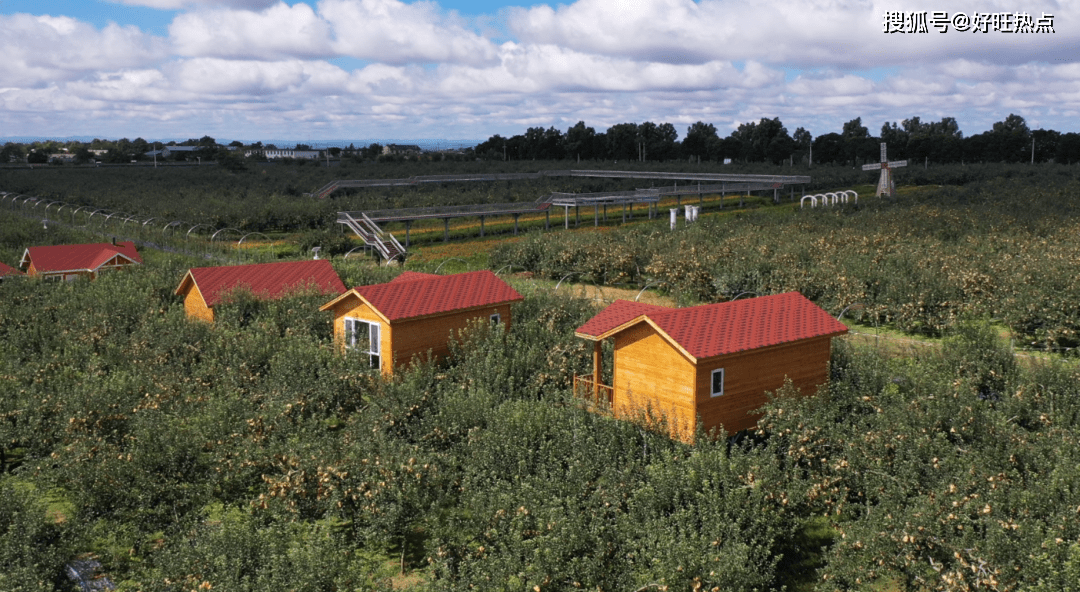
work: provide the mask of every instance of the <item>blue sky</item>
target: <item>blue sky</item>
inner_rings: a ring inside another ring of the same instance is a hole
[[[1024,116],[1032,128],[1080,131],[1079,6],[1049,1],[963,0],[942,5],[908,0],[811,0],[806,2],[711,0],[581,0],[560,4],[483,1],[320,0],[282,2],[274,0],[0,0],[0,137],[137,137],[168,140],[203,136],[247,140],[293,138],[304,141],[397,138],[485,139],[493,134],[512,135],[537,126],[566,129],[581,120],[601,131],[618,122],[671,122],[682,134],[695,120],[713,123],[723,136],[743,122],[779,116],[790,132],[803,126],[816,135],[840,130],[843,123],[858,116],[875,134],[884,122],[919,116],[923,121],[955,116],[966,135],[980,133],[1013,112]],[[949,16],[987,14],[987,32],[941,32],[929,21],[927,33],[885,33],[886,13],[929,15],[944,7]],[[1053,24],[1053,32],[1007,33],[1018,11]]]

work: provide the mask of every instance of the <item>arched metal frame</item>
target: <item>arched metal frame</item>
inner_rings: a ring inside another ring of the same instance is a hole
[[[496,276],[497,275],[504,270],[509,268],[511,273],[513,273],[513,268],[517,267],[521,269],[525,270],[528,269],[522,266],[518,266],[513,264],[508,264],[501,267],[496,271],[494,272]]]
[[[125,212],[113,212],[104,218],[104,223],[103,221],[102,228],[104,228],[108,223],[109,219],[115,216],[120,215],[129,215]]]
[[[578,272],[574,271],[576,272],[571,272],[565,275],[557,282],[556,286],[552,292],[557,292],[563,281],[572,276],[579,275],[582,273]]]
[[[200,227],[209,227],[209,225],[205,224],[197,224],[193,226],[186,232],[186,238],[190,240],[190,236],[191,232]]]
[[[658,280],[654,280],[646,283],[646,285],[639,291],[634,300],[636,303],[640,297],[644,292],[646,290],[650,287],[658,283]]]
[[[241,232],[238,229],[226,227],[226,228],[219,229],[211,235],[210,242],[213,243],[216,239],[218,234],[222,232],[233,231],[239,234]]]
[[[343,258],[346,259],[355,251],[359,250],[360,249],[365,249],[369,246],[365,245],[361,245],[353,248],[346,252]]]
[[[830,192],[822,194],[808,195],[802,197],[800,201],[800,208],[804,208],[806,199],[811,199],[811,207],[817,207],[819,198],[822,206],[835,205],[841,203],[845,204],[849,202],[849,198],[854,198],[854,203],[858,204],[858,193],[853,190],[842,190],[835,192]]]
[[[94,215],[105,210],[101,209],[96,209],[90,213],[84,226],[89,226],[92,219]]]
[[[845,307],[837,317],[837,321],[839,322],[845,313],[850,309],[858,310],[865,309],[865,305],[859,302],[855,302]]]
[[[472,271],[467,261],[463,259],[455,257],[451,257],[446,259],[437,266],[434,272],[436,275],[444,264],[452,260],[460,261],[465,264],[467,270]]]
[[[274,247],[272,239],[268,236],[261,232],[249,232],[240,238],[237,243],[237,248],[238,254],[240,250],[240,246],[247,237],[253,235],[260,235],[265,238],[269,243],[271,247],[271,251],[274,259],[276,259],[276,251]]]
[[[162,236],[164,237],[165,236],[168,229],[174,226],[178,226],[183,222],[179,221],[174,221],[167,223],[162,229]]]

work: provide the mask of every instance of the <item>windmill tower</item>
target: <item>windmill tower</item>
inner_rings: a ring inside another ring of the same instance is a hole
[[[896,191],[894,182],[891,175],[891,168],[907,167],[907,160],[895,161],[888,161],[886,154],[886,143],[882,142],[880,145],[880,163],[862,165],[862,169],[867,171],[880,169],[881,171],[875,196],[887,195],[889,197],[895,197]]]

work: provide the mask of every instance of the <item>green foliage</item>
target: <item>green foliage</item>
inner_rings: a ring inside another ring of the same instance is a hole
[[[1050,176],[1033,188],[1029,180],[1014,178],[927,190],[902,203],[877,202],[844,208],[790,211],[769,208],[727,217],[708,217],[674,233],[651,224],[606,232],[533,235],[499,247],[491,255],[491,266],[516,265],[555,280],[567,276],[604,285],[627,283],[638,286],[651,285],[690,302],[720,302],[745,294],[766,294],[797,290],[835,314],[857,302],[866,307],[852,312],[855,319],[870,324],[889,325],[908,332],[939,337],[964,318],[1000,318],[1025,345],[1046,348],[1071,348],[1080,344],[1080,295],[1070,267],[1080,255],[1076,207],[1072,198],[1078,182],[1069,176]]]
[[[64,569],[73,552],[71,545],[70,530],[66,524],[48,520],[45,507],[35,496],[33,487],[18,486],[12,479],[0,479],[0,566],[0,590],[41,591],[66,590],[69,586]]]
[[[742,293],[800,289],[831,310],[860,300],[867,319],[945,335],[942,345],[897,360],[836,340],[829,383],[815,399],[777,392],[752,437],[684,444],[629,421],[586,412],[568,393],[573,377],[589,369],[589,347],[572,332],[597,311],[590,302],[515,282],[527,300],[514,306],[509,328],[479,323],[458,337],[449,360],[435,364],[421,360],[387,381],[333,347],[324,296],[306,294],[268,303],[240,292],[212,325],[188,320],[174,288],[194,259],[148,252],[145,266],[69,283],[18,281],[0,283],[0,444],[22,460],[0,486],[0,557],[20,579],[0,587],[60,588],[63,563],[92,550],[121,589],[386,589],[402,569],[429,589],[640,589],[647,586],[702,590],[827,589],[1069,589],[1077,568],[1080,372],[1067,361],[1020,366],[991,326],[955,320],[997,316],[1059,344],[1068,338],[1071,258],[1069,179],[1014,207],[981,182],[927,194],[932,202],[789,215],[773,208],[724,223],[706,220],[675,234],[649,227],[619,233],[534,236],[504,247],[491,258],[558,279],[570,273],[600,283],[655,282],[687,299],[728,299]],[[347,286],[388,281],[402,270],[352,258],[334,261]],[[1047,264],[1065,277],[1056,296],[1015,283]],[[48,241],[43,229],[15,222],[0,229],[15,241]],[[62,524],[43,517],[46,490],[66,500]],[[38,484],[36,489],[10,487],[11,479]]]
[[[268,590],[364,590],[387,589],[389,578],[379,577],[378,560],[351,545],[347,538],[326,521],[317,523],[275,522],[267,524],[240,509],[227,511],[219,520],[206,520],[170,540],[163,548],[152,555],[155,567],[150,578],[140,583],[138,588],[148,590],[175,590],[178,585],[187,590],[204,590],[215,589],[256,592]]]

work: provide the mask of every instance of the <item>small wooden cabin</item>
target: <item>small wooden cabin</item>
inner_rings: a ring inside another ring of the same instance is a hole
[[[96,278],[101,271],[141,264],[142,260],[133,242],[129,241],[101,243],[43,246],[30,247],[26,249],[19,265],[29,276],[60,280],[73,280],[79,277]]]
[[[780,389],[788,378],[806,396],[826,381],[833,337],[846,333],[848,328],[796,291],[771,296],[677,309],[618,300],[576,330],[577,336],[594,342],[594,370],[592,376],[575,376],[575,392],[609,406],[616,416],[633,417],[642,414],[665,417],[674,435],[689,440],[699,418],[707,431],[718,426],[731,433],[753,427],[758,419],[752,413],[767,402],[766,392]],[[603,385],[601,342],[608,338],[614,339],[613,385]]]
[[[236,290],[249,290],[255,297],[265,300],[277,299],[304,289],[313,288],[325,294],[340,294],[347,289],[328,260],[304,260],[245,265],[192,268],[185,274],[175,293],[184,297],[185,309],[188,317],[211,322],[215,321],[213,307],[220,303]]]
[[[1,262],[0,263],[0,281],[8,277],[15,277],[24,276],[25,274],[18,269],[9,266]]]
[[[524,300],[520,294],[490,271],[483,270],[444,276],[406,271],[389,283],[356,287],[322,306],[321,310],[333,310],[335,341],[346,349],[364,357],[364,363],[388,376],[393,374],[394,369],[410,362],[414,356],[423,356],[430,352],[435,358],[449,355],[449,341],[476,319],[505,324],[508,329],[511,321],[511,304]]]

